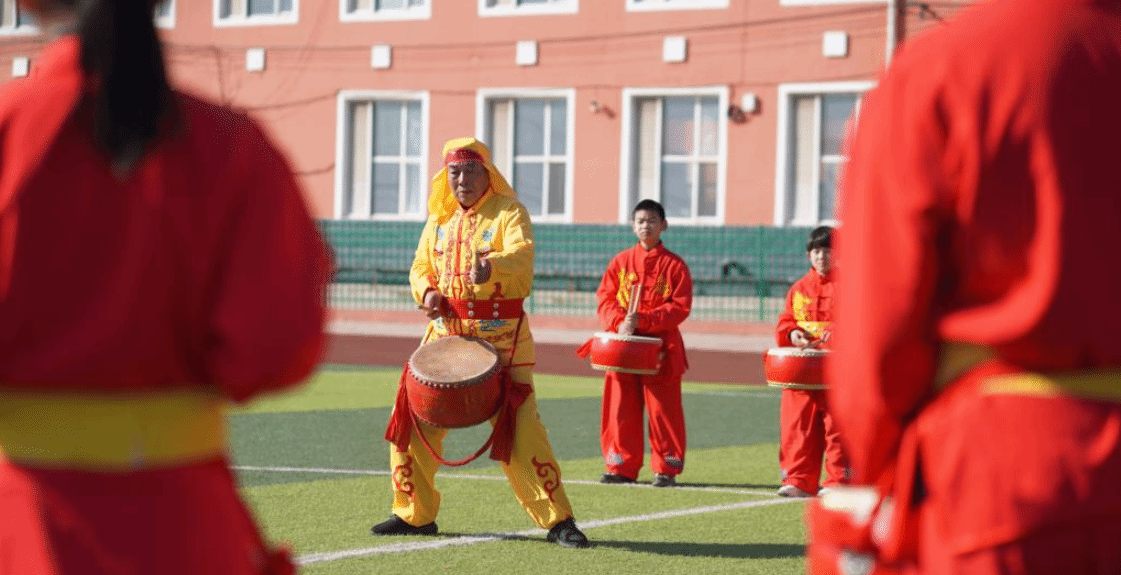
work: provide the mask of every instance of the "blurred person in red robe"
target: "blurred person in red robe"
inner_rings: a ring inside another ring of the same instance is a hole
[[[810,573],[837,573],[839,565],[868,567],[871,573],[974,574],[1121,574],[1121,349],[1116,336],[1121,310],[1110,303],[1121,290],[1121,272],[1109,256],[1121,219],[1121,0],[994,0],[971,7],[947,25],[910,40],[863,105],[843,179],[837,250],[845,265],[838,278],[839,307],[828,398],[852,464],[855,480],[869,490],[830,494],[811,506]],[[860,534],[837,528],[847,518]]]
[[[266,545],[236,489],[226,454],[223,407],[304,381],[320,360],[330,256],[309,213],[288,161],[253,118],[170,88],[153,19],[154,0],[21,0],[49,40],[31,76],[0,87],[0,518],[0,575],[277,574],[295,571],[287,552]]]

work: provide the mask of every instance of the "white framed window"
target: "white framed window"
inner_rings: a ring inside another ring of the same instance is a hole
[[[663,204],[668,220],[685,224],[720,224],[724,217],[726,168],[728,87],[700,87],[696,88],[629,88],[623,90],[623,140],[621,166],[620,222],[628,222],[632,207],[641,199],[654,199]]]
[[[573,14],[578,12],[578,0],[479,0],[479,15],[484,17],[491,16],[513,16],[559,14]]]
[[[730,3],[729,0],[626,0],[626,7],[627,11],[650,11],[673,10],[712,9],[728,8]]]
[[[855,119],[865,92],[873,86],[873,82],[839,82],[834,83],[784,84],[779,86],[779,122],[776,159],[776,195],[774,221],[777,226],[815,226],[821,224],[837,225],[836,196],[840,172],[847,160],[844,154],[844,143],[851,122]]]
[[[422,92],[362,91],[341,91],[338,97],[337,120],[336,188],[335,219],[423,220],[426,216],[427,178],[426,174],[428,141],[427,136],[428,95]]]
[[[431,4],[433,0],[340,0],[340,21],[386,21],[431,19]]]
[[[0,0],[0,34],[35,34],[39,32],[28,12],[19,6],[18,0]]]
[[[299,0],[215,0],[214,9],[214,26],[238,26],[261,25],[292,24],[297,22]]]
[[[478,124],[482,131],[479,136],[491,149],[493,163],[509,181],[535,221],[571,222],[574,165],[572,139],[574,124],[575,91],[570,89],[488,89],[480,91],[477,97]]]
[[[155,13],[155,20],[158,27],[165,28],[173,28],[175,24],[175,8],[176,0],[162,0],[156,4]]]

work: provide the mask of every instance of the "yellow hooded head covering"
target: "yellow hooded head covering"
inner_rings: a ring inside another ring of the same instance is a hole
[[[489,185],[488,190],[498,195],[516,197],[514,190],[492,163],[490,150],[485,144],[471,137],[451,139],[444,144],[442,154],[445,159],[445,166],[431,179],[431,194],[428,201],[429,213],[437,217],[437,222],[442,224],[447,221],[459,206],[458,202],[447,181],[447,159],[449,155],[458,150],[468,150],[480,156],[489,175]]]

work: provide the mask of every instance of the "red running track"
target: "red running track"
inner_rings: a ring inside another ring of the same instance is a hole
[[[331,334],[324,361],[328,363],[375,366],[403,366],[419,343],[416,338]],[[687,350],[690,367],[685,376],[685,381],[745,385],[765,385],[762,354],[757,352],[740,352],[701,350]],[[578,358],[575,354],[578,344],[567,344],[536,343],[538,373],[561,375],[599,376],[603,373],[591,369],[586,359]]]

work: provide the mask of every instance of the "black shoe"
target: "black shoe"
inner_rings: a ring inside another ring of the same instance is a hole
[[[397,515],[391,515],[390,519],[375,525],[371,529],[371,535],[436,535],[438,531],[437,523],[433,522],[427,524],[419,527],[410,525]]]
[[[546,540],[549,542],[554,542],[563,547],[574,548],[588,548],[590,544],[587,538],[576,526],[573,518],[571,517],[556,524],[549,530]]]
[[[609,484],[633,484],[637,480],[620,475],[611,473],[604,473],[600,479],[600,483]]]
[[[676,486],[675,478],[673,475],[661,474],[655,474],[652,484],[653,487],[672,487]]]

